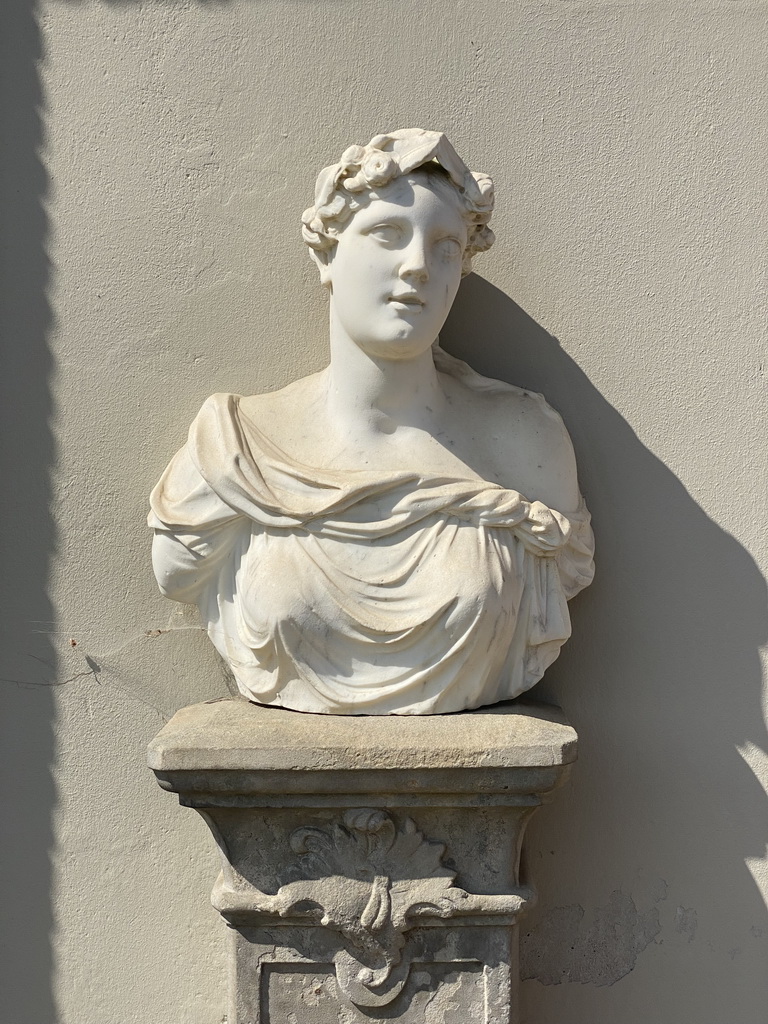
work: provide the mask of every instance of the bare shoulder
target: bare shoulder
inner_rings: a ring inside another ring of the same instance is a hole
[[[516,389],[507,393],[499,393],[495,398],[497,404],[496,415],[508,424],[518,442],[524,440],[536,451],[566,454],[573,458],[573,447],[562,417],[546,400],[542,394],[522,389]]]
[[[504,486],[518,491],[531,501],[537,500],[566,514],[577,510],[580,500],[574,450],[562,417],[539,393],[502,384],[497,388],[477,390],[468,387],[465,396],[472,421],[482,425],[482,430],[477,432],[477,439],[483,446],[496,480]]]
[[[320,373],[299,379],[277,391],[248,396],[241,399],[239,405],[241,413],[265,434],[279,441],[283,433],[291,434],[306,418],[302,413],[309,413],[317,398]]]
[[[540,394],[521,389],[495,395],[496,409],[494,418],[506,425],[505,443],[499,446],[498,456],[502,461],[502,468],[510,477],[510,486],[524,494],[530,500],[537,500],[566,514],[577,510],[580,502],[575,456],[571,440],[561,416]]]
[[[317,373],[299,379],[278,390],[244,397],[240,401],[240,408],[248,415],[253,415],[257,416],[264,413],[271,413],[288,406],[293,406],[314,394],[317,390],[318,384],[322,373]]]

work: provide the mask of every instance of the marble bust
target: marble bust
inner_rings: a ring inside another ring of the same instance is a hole
[[[492,246],[493,185],[489,177],[468,170],[442,132],[406,129],[375,136],[367,146],[352,146],[317,178],[314,204],[303,214],[303,235],[330,296],[330,362],[326,369],[276,392],[248,397],[218,393],[206,401],[151,496],[154,570],[162,592],[172,599],[196,604],[211,639],[230,666],[242,693],[255,702],[314,713],[423,715],[469,709],[515,697],[538,681],[571,633],[567,602],[593,579],[593,540],[588,513],[579,492],[572,446],[560,418],[538,394],[483,377],[442,350],[436,339],[474,256]]]

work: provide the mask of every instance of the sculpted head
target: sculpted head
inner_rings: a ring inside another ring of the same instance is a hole
[[[494,237],[488,226],[493,206],[493,186],[489,177],[470,172],[441,133],[410,129],[377,136],[365,147],[353,146],[346,150],[339,163],[323,170],[318,177],[314,206],[303,214],[303,235],[320,270],[321,281],[331,292],[331,338],[345,337],[371,355],[392,359],[413,358],[430,347],[439,334],[453,302],[462,276],[470,271],[473,255],[490,247]]]
[[[356,212],[378,197],[382,190],[402,176],[412,177],[415,171],[427,175],[432,186],[439,189],[441,182],[454,192],[467,227],[467,240],[462,256],[462,275],[470,274],[473,255],[490,249],[495,237],[488,225],[493,209],[494,198],[493,183],[489,176],[469,170],[443,133],[417,129],[402,129],[376,136],[365,146],[354,145],[345,150],[339,162],[323,169],[317,177],[314,203],[302,215],[302,235],[316,263],[322,268],[332,255],[340,234]]]

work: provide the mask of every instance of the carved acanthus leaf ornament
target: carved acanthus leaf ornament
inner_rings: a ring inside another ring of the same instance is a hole
[[[390,815],[381,809],[359,808],[347,810],[341,822],[325,827],[303,827],[291,833],[290,846],[299,857],[276,894],[250,893],[249,908],[260,913],[316,919],[321,926],[339,931],[345,941],[335,958],[338,985],[352,1002],[361,1006],[382,1006],[392,1001],[406,982],[410,964],[401,960],[406,932],[424,918],[448,918],[459,915],[517,915],[531,899],[528,890],[509,895],[475,896],[453,885],[457,873],[443,863],[444,844],[426,839],[409,817],[398,826]]]

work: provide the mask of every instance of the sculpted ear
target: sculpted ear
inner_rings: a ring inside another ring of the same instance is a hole
[[[318,268],[320,275],[321,284],[325,287],[331,288],[331,266],[332,258],[335,247],[333,249],[325,251],[320,251],[310,248],[309,253],[311,258]]]

